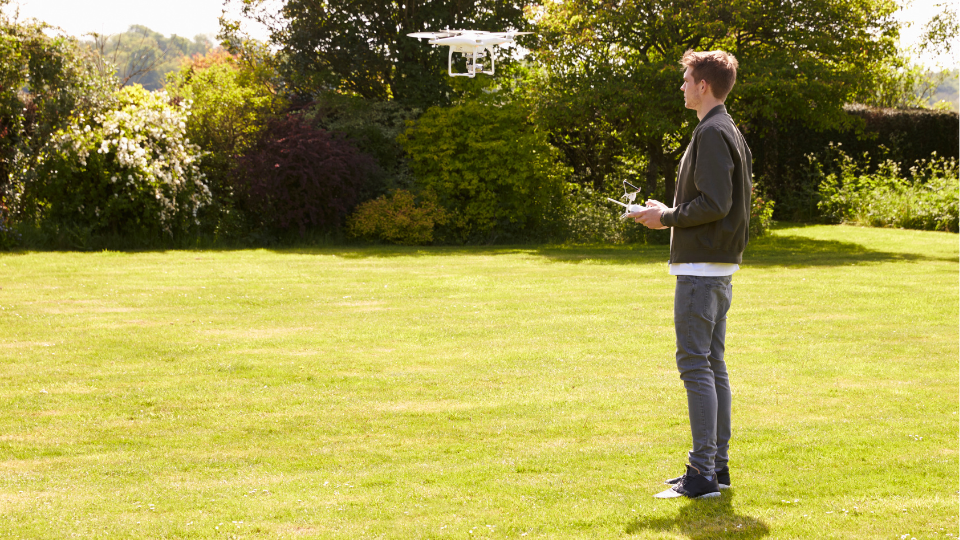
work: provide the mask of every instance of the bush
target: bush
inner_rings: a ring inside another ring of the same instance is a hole
[[[317,96],[315,101],[306,107],[304,116],[324,130],[342,133],[362,152],[374,158],[378,164],[379,172],[368,185],[368,192],[362,195],[363,200],[372,199],[399,189],[412,189],[414,181],[403,148],[397,141],[397,137],[407,128],[407,122],[416,119],[422,112],[418,109],[411,109],[395,101],[375,101],[333,92],[324,92]]]
[[[118,91],[116,107],[91,117],[76,116],[68,128],[57,133],[45,148],[41,158],[39,180],[30,187],[41,205],[40,223],[49,228],[77,228],[91,235],[104,234],[154,237],[164,234],[170,236],[190,229],[197,224],[197,213],[210,199],[210,193],[196,164],[197,147],[186,140],[184,123],[190,107],[185,103],[172,103],[164,92],[151,93],[138,86],[129,86]]]
[[[418,186],[424,191],[436,195],[438,203],[452,213],[451,221],[443,230],[443,240],[455,242],[488,242],[509,240],[541,239],[558,233],[562,222],[562,204],[565,169],[558,163],[556,150],[548,144],[544,135],[527,122],[526,113],[518,104],[484,105],[474,101],[447,108],[432,107],[398,139],[407,152]]]
[[[826,218],[832,221],[872,226],[958,232],[958,193],[960,185],[956,160],[933,157],[929,160],[924,160],[910,169],[910,178],[901,178],[899,163],[886,159],[875,172],[869,172],[866,163],[870,159],[866,154],[859,163],[834,146],[838,159],[839,172],[824,175],[819,191],[822,199],[819,206]],[[819,163],[814,163],[815,170],[824,170]]]
[[[445,224],[449,218],[449,214],[432,200],[422,200],[418,206],[413,194],[405,190],[398,190],[390,196],[385,195],[359,205],[348,221],[348,234],[353,237],[405,245],[417,245],[428,244],[433,241],[434,226]]]
[[[752,191],[751,212],[749,226],[749,234],[750,238],[758,238],[764,236],[772,225],[775,202],[771,200],[767,200],[760,196],[755,189]]]
[[[11,227],[10,227],[6,210],[1,204],[0,206],[0,250],[9,250],[20,245],[22,239],[20,234]]]
[[[596,243],[617,244],[668,244],[670,239],[669,230],[653,230],[636,223],[633,219],[624,220],[619,217],[623,212],[623,208],[608,201],[607,197],[616,199],[622,195],[622,189],[615,192],[599,192],[579,184],[568,183],[564,217],[565,223],[566,241],[577,244],[592,244]],[[660,200],[664,199],[661,192],[650,197]]]
[[[259,140],[239,161],[235,181],[242,208],[247,212],[255,227],[265,227],[274,232],[284,233],[296,229],[302,237],[310,229],[334,230],[340,228],[357,203],[368,179],[376,171],[376,165],[370,157],[361,153],[345,138],[311,126],[299,116],[290,115],[284,118],[271,121]]]
[[[285,105],[268,84],[247,65],[236,60],[232,55],[218,49],[203,56],[198,55],[183,64],[179,71],[168,75],[167,89],[173,95],[191,102],[191,113],[186,122],[186,132],[190,140],[204,150],[199,164],[207,177],[207,183],[213,195],[213,203],[200,215],[206,230],[220,237],[238,234],[243,221],[237,210],[236,196],[230,179],[239,157],[255,144],[268,119],[272,117]]]
[[[823,177],[806,172],[807,155],[813,154],[820,160],[833,160],[829,145],[841,146],[852,155],[870,154],[869,163],[864,163],[867,172],[875,172],[887,158],[899,162],[901,176],[908,176],[910,168],[933,154],[948,158],[957,158],[960,148],[958,112],[924,109],[882,109],[848,105],[845,110],[848,117],[863,128],[844,131],[821,131],[793,122],[779,122],[775,130],[762,131],[758,129],[744,131],[754,155],[754,174],[763,191],[777,201],[776,217],[780,220],[803,221],[818,221],[820,217],[817,204],[820,200],[818,188]],[[881,146],[887,149],[886,155],[875,150]]]
[[[7,217],[19,222],[36,215],[36,201],[25,192],[28,184],[37,181],[37,169],[42,149],[55,133],[66,128],[74,117],[82,113],[91,116],[112,106],[116,80],[112,75],[98,70],[94,62],[86,57],[78,41],[62,35],[44,23],[18,22],[0,11],[0,203]]]

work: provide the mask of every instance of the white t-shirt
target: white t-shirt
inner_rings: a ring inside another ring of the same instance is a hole
[[[678,263],[676,264],[668,264],[670,275],[677,276],[683,275],[688,276],[715,277],[732,275],[739,270],[739,265],[734,263]]]

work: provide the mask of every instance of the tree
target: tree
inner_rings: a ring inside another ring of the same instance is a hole
[[[78,114],[92,115],[113,103],[114,79],[99,73],[76,40],[56,32],[49,25],[34,21],[20,22],[0,12],[0,214],[11,213],[18,217],[33,210],[30,202],[23,196],[28,183],[44,180],[36,178],[36,166],[42,148],[56,132],[68,124],[72,116]],[[0,6],[7,2],[0,0]]]
[[[93,40],[84,44],[94,52],[101,71],[115,71],[121,87],[130,84],[139,84],[149,90],[163,89],[165,76],[169,73],[177,70],[182,61],[195,55],[205,53],[213,46],[205,35],[197,35],[193,41],[174,35],[168,38],[142,25],[133,25],[125,32],[113,35],[90,34]]]
[[[960,22],[956,11],[949,2],[935,4],[940,10],[933,18],[924,25],[921,38],[920,52],[926,52],[949,56],[955,55],[960,34]]]
[[[395,99],[409,106],[424,108],[432,105],[448,103],[452,89],[446,73],[447,51],[406,36],[410,32],[463,27],[490,30],[520,29],[524,26],[523,9],[525,0],[502,0],[480,3],[469,0],[434,2],[426,0],[353,0],[346,2],[327,2],[323,0],[284,0],[280,10],[268,9],[263,0],[233,0],[241,3],[243,15],[267,26],[285,61],[285,73],[297,92],[312,94],[321,89],[333,89],[375,100]],[[237,30],[237,26],[225,21],[227,29]]]
[[[197,144],[202,151],[200,163],[207,177],[207,183],[213,195],[213,203],[203,210],[203,221],[216,235],[229,234],[242,223],[236,207],[237,201],[232,180],[238,157],[256,144],[269,119],[275,117],[287,105],[282,96],[278,96],[268,79],[249,64],[238,59],[222,49],[216,49],[205,55],[197,55],[183,63],[180,70],[168,76],[167,89],[171,94],[191,105],[190,115],[186,121],[186,135],[191,142]]]
[[[734,114],[766,165],[777,160],[763,152],[766,140],[776,140],[778,130],[788,122],[797,122],[823,130],[851,126],[851,117],[842,113],[843,104],[858,100],[876,77],[875,63],[894,54],[898,27],[892,16],[897,6],[890,0],[732,0],[724,2],[703,2],[699,0],[627,0],[615,3],[610,0],[552,0],[528,14],[537,21],[541,39],[534,47],[535,57],[543,67],[536,89],[537,116],[552,135],[552,139],[570,157],[589,153],[599,164],[588,172],[584,163],[572,163],[581,179],[599,186],[627,160],[639,165],[652,193],[660,177],[665,177],[667,196],[672,197],[673,172],[696,121],[680,99],[681,73],[678,62],[685,50],[723,49],[736,55],[740,63],[737,84],[726,104]],[[759,174],[775,174],[761,169]]]

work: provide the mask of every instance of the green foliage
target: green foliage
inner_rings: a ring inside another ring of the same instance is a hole
[[[819,172],[810,170],[807,155],[813,154],[817,160],[833,163],[835,158],[828,149],[831,143],[839,145],[850,155],[870,154],[868,170],[873,171],[887,158],[901,163],[901,176],[909,176],[909,169],[935,152],[938,156],[957,158],[960,147],[958,128],[958,116],[956,112],[929,109],[880,109],[858,105],[845,107],[845,113],[863,126],[862,130],[837,130],[819,131],[797,122],[784,122],[776,134],[771,134],[763,144],[753,146],[755,171],[764,170],[757,174],[756,182],[766,194],[777,201],[776,219],[786,221],[816,221],[821,217],[817,205],[819,198],[818,186],[823,179]],[[878,152],[879,147],[885,147],[885,153]]]
[[[0,250],[9,250],[20,245],[22,239],[22,235],[12,228],[4,212],[0,212]]]
[[[362,199],[372,199],[398,189],[411,189],[414,181],[403,149],[396,138],[406,130],[408,121],[416,120],[422,112],[418,109],[406,107],[396,101],[373,101],[354,96],[330,92],[321,92],[306,110],[305,117],[323,129],[345,134],[359,150],[375,159],[379,167],[376,177],[368,183],[368,192],[362,195]]]
[[[202,151],[199,166],[204,171],[212,196],[212,204],[205,209],[201,216],[205,229],[217,236],[237,234],[244,223],[237,209],[237,198],[231,178],[237,163],[237,156],[244,154],[256,143],[268,119],[276,116],[286,104],[285,100],[276,94],[268,79],[248,63],[240,61],[223,51],[214,51],[209,54],[185,62],[178,71],[168,76],[167,89],[174,96],[190,103],[190,113],[186,121],[186,137]]]
[[[933,53],[949,57],[956,52],[957,38],[960,33],[960,21],[954,4],[945,1],[936,3],[935,7],[940,8],[939,12],[935,14],[933,18],[924,25],[921,36],[920,52]],[[953,56],[954,62],[957,57]]]
[[[812,162],[812,166],[824,176],[819,189],[822,200],[818,205],[826,218],[832,221],[880,227],[891,227],[958,232],[958,193],[960,185],[956,160],[933,157],[911,168],[909,178],[902,178],[899,164],[887,159],[874,172],[868,172],[869,156],[865,155],[858,161],[847,155],[838,147],[832,147],[836,161],[837,172],[824,173],[824,167],[818,162]]]
[[[561,220],[565,169],[558,163],[556,152],[527,120],[527,111],[517,104],[487,105],[473,101],[446,108],[431,108],[399,138],[408,155],[420,189],[436,196],[439,204],[454,214],[441,240],[456,242],[492,242],[496,240],[534,238],[550,235]]]
[[[940,81],[929,101],[927,105],[937,108],[956,111],[960,108],[960,69],[943,70],[934,76]]]
[[[670,230],[650,230],[631,219],[627,220],[619,219],[623,208],[608,201],[607,197],[616,199],[622,195],[622,190],[596,191],[590,187],[571,182],[566,185],[567,190],[565,211],[563,215],[567,242],[575,244],[668,244],[670,239]],[[662,194],[655,194],[651,197],[662,201]]]
[[[422,200],[418,205],[413,194],[406,190],[398,190],[390,196],[385,195],[359,205],[347,221],[348,234],[352,237],[404,245],[422,245],[432,243],[435,225],[444,225],[449,220],[449,213],[429,198]]]
[[[543,70],[539,72],[540,82],[534,87],[537,119],[563,151],[581,179],[597,188],[612,177],[613,163],[630,146],[642,152],[648,191],[661,180],[672,193],[675,168],[696,121],[691,112],[685,110],[679,88],[682,83],[678,62],[686,49],[723,49],[736,55],[740,63],[738,82],[726,102],[731,113],[744,127],[754,149],[785,121],[797,121],[820,130],[852,125],[842,109],[845,103],[855,100],[872,85],[874,63],[893,54],[897,30],[893,0],[810,0],[802,2],[703,2],[691,0],[631,0],[612,7],[588,0],[554,1],[529,14],[538,21],[539,40],[532,49]]]
[[[212,48],[212,44],[207,36],[197,34],[192,41],[182,37],[174,35],[167,37],[143,25],[133,25],[125,32],[109,35],[92,34],[93,40],[84,42],[84,46],[96,57],[101,69],[114,72],[122,86],[130,84],[139,84],[149,90],[158,90],[163,88],[166,75],[177,71],[184,59],[205,54]]]
[[[766,235],[773,221],[773,215],[775,203],[773,200],[765,199],[760,195],[754,189],[752,193],[750,222],[749,225],[749,235],[751,239],[755,238],[759,238]]]
[[[76,41],[58,34],[50,35],[50,27],[42,23],[33,24],[15,23],[0,12],[0,214],[8,213],[18,220],[34,211],[29,200],[24,198],[25,185],[36,180],[36,167],[41,149],[55,132],[63,128],[74,114],[95,114],[112,103],[113,78],[101,75],[86,57]]]
[[[921,65],[912,62],[907,56],[899,55],[877,63],[875,67],[876,73],[875,82],[860,101],[863,105],[882,108],[918,108],[927,106],[945,77],[944,73],[931,73]]]
[[[200,58],[184,63],[181,69],[168,77],[167,90],[171,95],[188,100],[191,104],[191,113],[187,123],[187,134],[191,141],[197,144],[205,151],[222,156],[235,155],[241,153],[253,144],[263,127],[265,120],[282,109],[285,103],[250,70],[229,56],[220,56],[220,61],[216,55],[209,65],[205,65],[206,58]]]
[[[83,231],[83,235],[111,234],[116,235],[170,236],[188,230],[198,224],[197,213],[209,201],[210,194],[195,160],[199,149],[187,140],[185,120],[189,111],[188,102],[171,103],[164,92],[151,93],[136,85],[126,87],[117,92],[117,106],[91,117],[80,114],[73,119],[68,127],[57,132],[45,148],[40,165],[40,180],[30,186],[30,194],[41,204],[40,221],[48,230]]]
[[[278,15],[273,4],[258,0],[242,0],[243,15],[264,24],[271,32],[273,43],[279,47],[285,74],[298,93],[310,94],[331,89],[377,101],[396,100],[406,105],[421,108],[448,103],[451,85],[447,72],[447,48],[431,46],[424,41],[407,37],[407,33],[448,28],[467,28],[489,30],[521,29],[524,24],[523,13],[524,0],[513,0],[484,4],[469,2],[431,2],[403,3],[396,0],[358,0],[350,2],[325,2],[321,0],[285,0]],[[237,32],[239,25],[225,21],[228,25],[228,34]],[[500,60],[510,62],[504,54]]]

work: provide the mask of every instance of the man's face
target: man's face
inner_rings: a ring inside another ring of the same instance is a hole
[[[702,102],[700,89],[704,83],[694,81],[690,68],[686,68],[683,76],[684,82],[680,89],[684,92],[685,107],[689,109],[699,110],[698,109]]]

